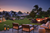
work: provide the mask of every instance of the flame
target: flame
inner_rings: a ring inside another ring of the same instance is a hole
[[[39,22],[42,20],[37,20]]]

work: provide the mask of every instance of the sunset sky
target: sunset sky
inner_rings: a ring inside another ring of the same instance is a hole
[[[43,9],[41,10],[46,10],[44,11],[48,10],[48,9],[50,6],[50,0],[0,0],[0,11],[6,10],[4,11],[9,11],[13,10],[17,12],[19,11],[26,12],[30,12],[34,7],[32,6],[37,5]]]

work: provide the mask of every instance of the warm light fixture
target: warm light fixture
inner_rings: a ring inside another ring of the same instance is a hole
[[[4,27],[4,31],[6,31],[6,27]]]
[[[6,24],[4,24],[4,31],[6,31]]]
[[[0,18],[0,24],[2,22],[2,18]]]
[[[7,29],[9,32],[9,26],[8,24]]]

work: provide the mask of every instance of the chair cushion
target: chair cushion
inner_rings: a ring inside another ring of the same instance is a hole
[[[44,25],[48,26],[49,22],[48,22]]]
[[[31,31],[35,28],[31,27],[30,30]]]
[[[29,31],[29,28],[24,28],[21,30],[26,31],[30,32]],[[31,27],[30,30],[31,31],[35,28]]]
[[[43,24],[40,26],[44,26],[49,27],[45,25],[47,24]]]
[[[48,29],[48,27],[46,26],[40,26],[40,27]]]
[[[18,26],[13,26],[14,29],[18,29]],[[22,28],[22,26],[19,26],[19,28]]]
[[[18,29],[18,26],[13,26],[14,29]]]

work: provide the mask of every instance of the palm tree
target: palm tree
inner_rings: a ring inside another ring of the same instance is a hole
[[[38,10],[39,12],[43,10],[42,9],[41,6]]]
[[[38,5],[36,5],[34,6],[37,11],[39,7],[38,6]]]
[[[50,8],[48,8],[47,13],[49,16],[50,14]]]

